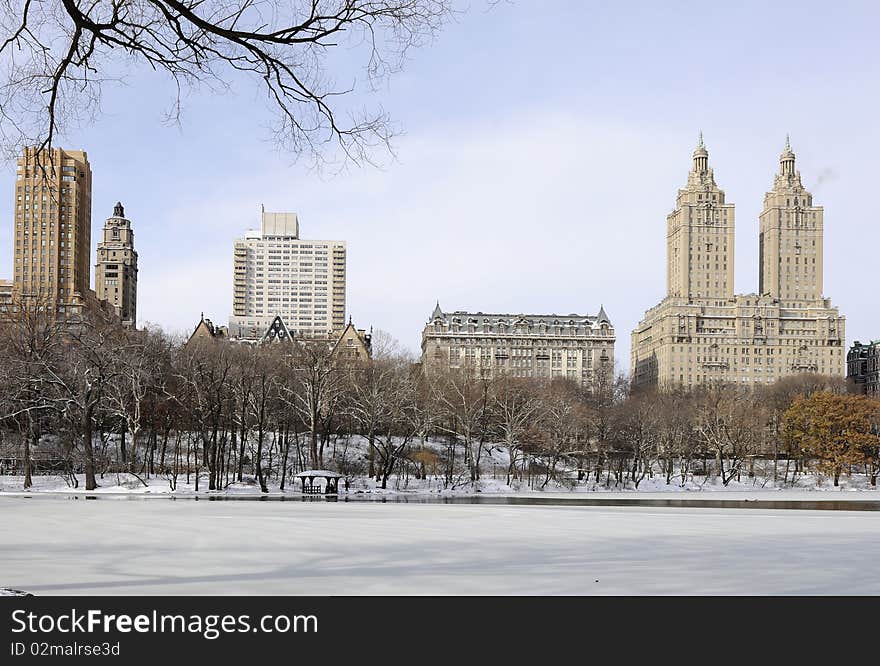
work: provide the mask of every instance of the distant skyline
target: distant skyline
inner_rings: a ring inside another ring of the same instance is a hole
[[[406,132],[395,143],[396,161],[385,159],[386,165],[319,174],[273,149],[264,103],[244,80],[222,96],[204,90],[188,95],[180,127],[161,124],[172,93],[169,83],[153,72],[135,71],[126,86],[107,89],[99,122],[56,140],[58,147],[86,150],[93,171],[92,262],[101,227],[118,199],[132,221],[139,258],[138,324],[156,323],[173,332],[190,333],[201,313],[222,324],[232,312],[233,242],[259,223],[260,210],[298,213],[302,238],[338,238],[348,243],[347,312],[358,327],[384,329],[417,354],[423,327],[438,299],[443,309],[519,313],[595,314],[603,304],[616,329],[618,370],[628,372],[630,333],[643,314],[665,295],[666,217],[686,179],[698,133],[702,129],[717,183],[736,207],[736,293],[758,290],[758,217],[788,133],[805,186],[825,210],[825,293],[847,318],[847,342],[880,338],[880,310],[866,285],[868,254],[880,237],[871,209],[880,136],[876,122],[878,53],[875,30],[880,11],[873,3],[744,3],[724,7],[698,2],[589,4],[572,0],[539,4],[531,2],[502,3],[488,11],[476,2],[431,45],[413,52],[405,70],[374,95],[353,96],[351,108],[383,106]],[[0,165],[0,278],[12,279],[14,161]]]

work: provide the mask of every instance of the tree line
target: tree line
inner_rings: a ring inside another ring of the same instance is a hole
[[[290,487],[292,474],[309,469],[333,469],[348,477],[368,476],[385,489],[391,480],[432,479],[444,488],[477,488],[490,469],[509,485],[540,487],[585,483],[637,487],[648,477],[683,486],[698,479],[726,484],[745,479],[789,485],[811,471],[830,476],[835,484],[848,473],[864,474],[874,486],[880,471],[880,402],[846,393],[842,379],[803,374],[757,389],[721,384],[685,389],[631,391],[625,379],[601,374],[591,387],[565,379],[539,380],[484,376],[474,369],[426,372],[385,335],[376,335],[373,360],[359,363],[334,355],[330,342],[311,340],[254,345],[207,339],[185,342],[156,329],[128,330],[92,315],[75,323],[47,319],[38,308],[24,309],[0,324],[0,473],[22,474],[27,489],[36,473],[60,473],[75,487],[84,473],[86,490],[96,489],[102,476],[126,471],[146,484],[149,477],[164,477],[174,490],[180,480],[217,491],[237,482],[255,482],[263,492]]]

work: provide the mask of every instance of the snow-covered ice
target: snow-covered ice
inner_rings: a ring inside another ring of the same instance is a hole
[[[0,585],[37,594],[356,594],[880,594],[880,570],[872,565],[880,549],[880,512],[735,509],[556,506],[511,506],[302,502],[259,502],[119,499],[71,500],[42,496],[27,498],[0,496]]]

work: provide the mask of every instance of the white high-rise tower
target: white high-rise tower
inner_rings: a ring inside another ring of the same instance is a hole
[[[243,239],[236,240],[234,248],[234,278],[233,313],[229,321],[229,336],[256,339],[261,337],[277,317],[281,317],[291,335],[307,337],[320,336],[345,327],[346,243],[342,241],[300,239],[298,218],[295,213],[273,213],[262,210],[260,230],[249,230]]]

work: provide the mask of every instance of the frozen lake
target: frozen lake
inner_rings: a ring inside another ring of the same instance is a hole
[[[71,500],[48,497],[0,497],[0,585],[39,594],[817,594],[880,594],[880,571],[872,565],[880,549],[880,512],[635,506],[535,506],[462,504],[119,500]]]

